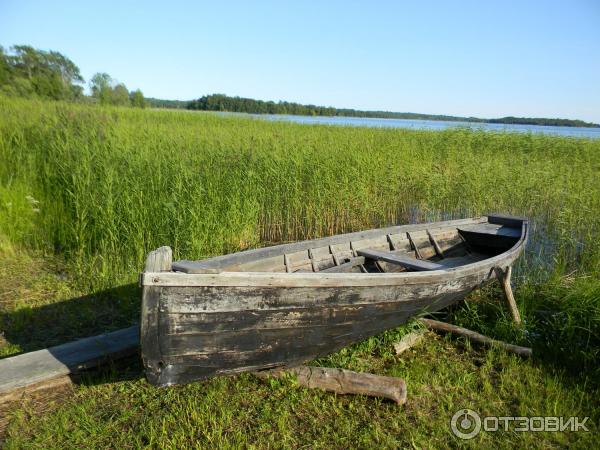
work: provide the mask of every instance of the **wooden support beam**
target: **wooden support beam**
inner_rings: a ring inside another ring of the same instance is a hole
[[[415,254],[418,259],[422,259],[422,255],[416,243],[409,232],[406,233],[409,240],[410,244],[413,248],[415,252]]]
[[[391,250],[393,251],[397,250],[396,246],[393,241],[391,237],[392,236],[388,234],[386,237],[389,243]]]
[[[312,249],[309,248],[308,251],[309,258],[311,263],[311,265],[313,272],[318,272],[318,265],[316,264]]]
[[[360,373],[344,369],[304,366],[286,367],[256,372],[252,373],[259,378],[266,379],[272,377],[279,378],[291,373],[296,376],[299,385],[310,388],[316,388],[340,394],[355,394],[387,398],[401,405],[405,403],[407,398],[406,384],[404,380],[394,377],[380,376],[368,373]]]
[[[339,266],[340,264],[339,260],[337,256],[334,252],[333,247],[332,245],[329,245],[329,251],[332,257],[335,266]]]
[[[439,257],[444,258],[444,255],[442,250],[438,243],[434,237],[429,230],[426,230],[428,236],[430,241],[434,247],[435,250],[438,256],[441,256]]]
[[[350,242],[350,246],[353,257],[355,257],[359,256],[353,242],[351,240]],[[364,264],[362,264],[358,267],[360,267],[362,273],[368,273],[367,269],[364,266]]]
[[[511,352],[523,357],[530,357],[532,354],[532,349],[527,347],[523,347],[510,344],[497,340],[488,337],[468,329],[447,323],[424,318],[421,321],[426,327],[432,330],[456,334],[464,337],[473,342],[488,346],[498,346],[509,352]]]
[[[503,289],[505,300],[508,308],[515,323],[520,325],[522,323],[519,311],[516,304],[512,290],[510,282],[512,273],[512,266],[508,266],[506,270],[502,270],[501,268],[497,267],[495,269],[496,275]]]
[[[286,273],[291,273],[292,271],[291,262],[290,264],[289,258],[287,254],[284,254],[284,264],[286,269]]]

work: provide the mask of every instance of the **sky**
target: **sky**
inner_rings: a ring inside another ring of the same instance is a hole
[[[600,123],[600,0],[544,1],[352,1],[174,1],[66,1],[0,0],[0,45],[28,44],[40,49],[60,51],[76,63],[87,81],[95,72],[103,72],[152,98],[191,100],[214,92],[266,100],[283,100],[346,108],[486,117],[518,116],[580,119]]]

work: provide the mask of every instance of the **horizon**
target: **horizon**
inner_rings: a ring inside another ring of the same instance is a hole
[[[358,4],[338,3],[282,6],[277,3],[248,4],[233,2],[223,5],[188,5],[181,1],[168,8],[155,1],[134,6],[108,2],[95,9],[70,1],[47,4],[37,1],[22,3],[9,0],[0,5],[0,46],[22,44],[62,53],[78,65],[87,83],[95,72],[106,72],[132,89],[141,89],[146,97],[189,101],[211,92],[276,102],[282,101],[367,111],[384,111],[483,118],[520,117],[558,118],[600,123],[600,90],[596,84],[600,76],[600,5],[584,0],[566,5],[556,2],[509,3],[500,8],[468,2],[457,6],[429,1],[428,7],[382,3],[377,8],[363,9]]]
[[[518,119],[536,119],[565,120],[576,121],[582,119],[573,119],[561,117],[535,117],[513,116],[491,117],[465,116],[459,116],[448,114],[434,114],[425,112],[405,111],[375,110],[362,110],[354,108],[339,108],[334,105],[300,104],[304,106],[312,106],[326,108],[333,108],[339,110],[347,110],[360,112],[373,113],[409,114],[424,115],[462,119],[488,120],[513,118]],[[270,100],[272,99],[260,99],[238,96],[230,96],[224,93],[208,93],[192,99],[173,99],[145,96],[146,99],[152,101],[173,101],[185,103],[191,103],[203,97],[208,97],[218,95],[223,95],[227,97],[248,100],[278,103],[293,103],[284,99]],[[600,126],[600,123],[585,121],[586,123],[598,126]],[[381,119],[392,119],[390,118],[381,117]],[[295,115],[293,114],[285,114],[288,115]],[[360,116],[355,117],[360,118]]]

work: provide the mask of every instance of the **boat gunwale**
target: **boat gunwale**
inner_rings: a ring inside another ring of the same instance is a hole
[[[484,215],[463,219],[456,219],[446,221],[423,223],[398,225],[335,235],[319,238],[274,245],[241,251],[229,254],[216,256],[200,260],[191,261],[187,260],[174,261],[173,264],[180,262],[202,263],[204,268],[216,270],[220,273],[225,272],[225,268],[268,257],[277,256],[280,250],[283,254],[306,250],[305,245],[311,244],[311,248],[316,248],[320,246],[335,245],[356,240],[371,239],[383,235],[398,234],[396,233],[444,229],[464,225],[474,225],[487,222],[489,216]]]
[[[459,266],[436,270],[415,272],[379,273],[333,273],[311,272],[296,273],[276,272],[247,272],[225,271],[217,273],[151,272],[143,272],[139,283],[143,286],[172,287],[277,287],[281,288],[308,287],[361,287],[389,285],[411,285],[435,283],[469,276],[484,271],[489,271],[489,279],[496,276],[494,269],[498,267],[505,269],[513,263],[522,253],[529,234],[528,219],[522,219],[520,238],[511,248],[500,254],[483,260]],[[427,225],[440,228],[470,221],[465,219],[453,221],[414,225],[421,227]],[[489,216],[470,219],[475,221],[485,222]],[[255,252],[261,248],[238,253]],[[289,244],[282,245],[264,248],[281,247]],[[402,228],[408,228],[412,225],[403,225]],[[442,227],[436,226],[443,223]],[[385,230],[390,228],[378,229]]]

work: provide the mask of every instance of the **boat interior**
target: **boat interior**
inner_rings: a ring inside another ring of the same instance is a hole
[[[443,226],[433,223],[430,228],[388,233],[389,229],[382,229],[380,234],[369,232],[366,237],[360,235],[355,239],[356,233],[318,240],[278,246],[199,261],[178,261],[173,263],[174,272],[196,273],[243,272],[322,273],[385,273],[417,271],[442,270],[477,262],[503,253],[515,245],[522,235],[522,220],[494,220],[490,217],[465,225]]]

